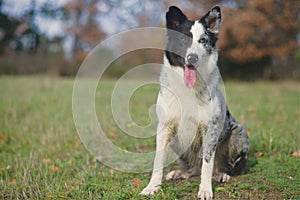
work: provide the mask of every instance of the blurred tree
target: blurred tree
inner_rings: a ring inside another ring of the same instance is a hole
[[[73,0],[66,4],[64,8],[67,15],[66,30],[67,34],[72,36],[72,46],[71,51],[69,57],[71,59],[76,58],[82,61],[86,55],[95,45],[99,43],[102,38],[106,35],[99,27],[96,16],[99,11],[97,7],[98,0]]]
[[[0,31],[1,29],[3,34],[2,39],[0,36],[0,43],[2,44],[0,48],[0,53],[4,53],[5,48],[9,48],[18,51],[35,52],[39,44],[40,38],[40,34],[37,27],[34,22],[35,12],[35,0],[31,0],[31,8],[26,11],[22,17],[18,18],[13,17],[6,13],[3,13],[1,7],[3,5],[3,1],[1,0],[0,5]]]
[[[0,0],[0,54],[3,54],[5,49],[8,45],[10,41],[14,38],[14,34],[17,28],[20,24],[21,23],[20,21],[10,17],[10,16],[2,12],[1,11],[2,4],[2,0]]]
[[[46,17],[49,19],[62,20],[64,15],[61,8],[54,5],[56,3],[50,2],[37,3],[37,0],[30,0],[23,9],[15,13],[10,11],[10,8],[12,11],[15,5],[7,0],[0,0],[0,73],[43,73],[48,71],[62,61],[62,56],[56,56],[57,61],[52,63],[54,51],[58,51],[62,54],[59,48],[53,48],[59,46],[62,41],[62,36],[52,37],[48,37],[46,33],[42,33],[40,25],[45,22]],[[49,58],[49,57],[51,57],[51,62]]]
[[[35,50],[38,45],[39,39],[39,35],[35,29],[35,28],[31,22],[31,20],[34,14],[34,1],[32,0],[33,6],[27,14],[26,12],[26,17],[22,18],[16,18],[11,16],[7,13],[2,12],[3,0],[1,0],[0,3],[0,54],[3,54],[7,48],[10,48],[17,51],[23,51],[21,50],[31,51]]]
[[[8,0],[0,0],[0,53],[4,53],[4,50],[7,49],[13,50],[18,52],[22,51],[27,52],[35,52],[39,46],[41,37],[47,37],[40,32],[40,24],[37,23],[36,19],[41,16],[45,17],[58,19],[58,16],[62,16],[62,9],[57,7],[53,7],[53,3],[46,2],[37,7],[36,0],[30,0],[30,4],[29,4],[16,16],[6,10],[5,13],[2,8],[5,2],[9,5]]]
[[[161,17],[164,16],[164,13],[167,7],[162,1],[150,1],[138,0],[134,3],[136,8],[130,13],[127,13],[127,15],[121,17],[123,22],[126,22],[126,16],[131,16],[135,18],[136,22],[136,27],[143,27],[156,26],[161,25]],[[148,63],[162,63],[163,57],[163,50],[155,49],[138,49],[128,53],[120,57],[116,62],[124,64],[125,71],[129,69],[136,66]],[[156,35],[149,33],[143,33],[143,35],[138,35],[134,34],[128,35],[120,40],[119,46],[116,48],[125,49],[129,46],[132,46],[137,44],[141,44],[145,41],[151,41],[152,44],[159,44],[164,42],[165,37],[162,38],[161,35]],[[127,24],[130,25],[130,23]]]

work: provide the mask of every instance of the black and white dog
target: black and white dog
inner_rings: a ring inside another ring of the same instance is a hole
[[[216,6],[211,9],[206,15],[199,20],[195,21],[189,21],[179,8],[172,6],[166,14],[168,40],[164,58],[164,62],[160,77],[161,88],[159,94],[157,102],[157,113],[159,121],[156,139],[156,154],[154,162],[154,167],[151,179],[148,185],[141,193],[143,195],[152,195],[160,189],[163,173],[163,168],[169,146],[173,150],[178,157],[179,164],[183,169],[172,171],[166,175],[166,180],[181,179],[186,179],[192,176],[201,175],[201,182],[199,187],[198,198],[203,199],[212,199],[213,195],[212,188],[212,178],[218,181],[223,182],[229,181],[230,175],[238,175],[244,173],[246,169],[249,146],[248,136],[244,127],[237,123],[231,115],[228,109],[224,98],[218,87],[219,79],[220,78],[217,63],[218,56],[216,45],[219,33],[221,22],[221,14],[220,7]]]

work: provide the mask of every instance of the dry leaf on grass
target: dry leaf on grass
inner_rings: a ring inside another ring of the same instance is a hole
[[[141,182],[141,180],[137,178],[134,178],[133,181],[133,186],[137,189],[139,189]]]
[[[262,157],[264,153],[262,152],[257,152],[254,154],[256,158]]]
[[[56,165],[51,165],[50,170],[50,171],[54,173],[54,172],[58,172],[59,171],[59,167],[55,166]]]
[[[51,159],[49,158],[43,158],[42,161],[43,163],[47,164],[51,162]]]
[[[16,179],[12,179],[9,183],[11,185],[16,185],[17,181],[16,183]]]
[[[5,134],[2,132],[0,132],[0,141],[6,142],[7,141],[7,137],[6,134]]]
[[[174,182],[174,187],[177,188],[180,186],[180,182]]]
[[[74,145],[74,147],[76,150],[80,148],[81,146],[81,140],[80,139],[76,140],[76,141]]]
[[[292,156],[296,157],[300,157],[300,149],[296,151],[294,152],[293,152]]]
[[[110,169],[109,172],[112,176],[114,173],[114,169]]]

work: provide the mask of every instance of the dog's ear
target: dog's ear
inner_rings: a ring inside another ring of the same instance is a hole
[[[179,8],[175,6],[171,6],[166,14],[166,16],[167,28],[170,29],[176,30],[180,24],[187,20],[187,18],[184,14]]]
[[[219,6],[216,6],[212,8],[211,9],[201,20],[202,21],[205,23],[208,30],[213,33],[218,34],[220,29],[221,23],[221,10]]]

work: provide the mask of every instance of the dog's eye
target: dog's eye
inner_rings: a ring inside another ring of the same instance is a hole
[[[207,43],[207,39],[203,37],[201,37],[198,42],[201,43],[205,43],[203,44]]]

